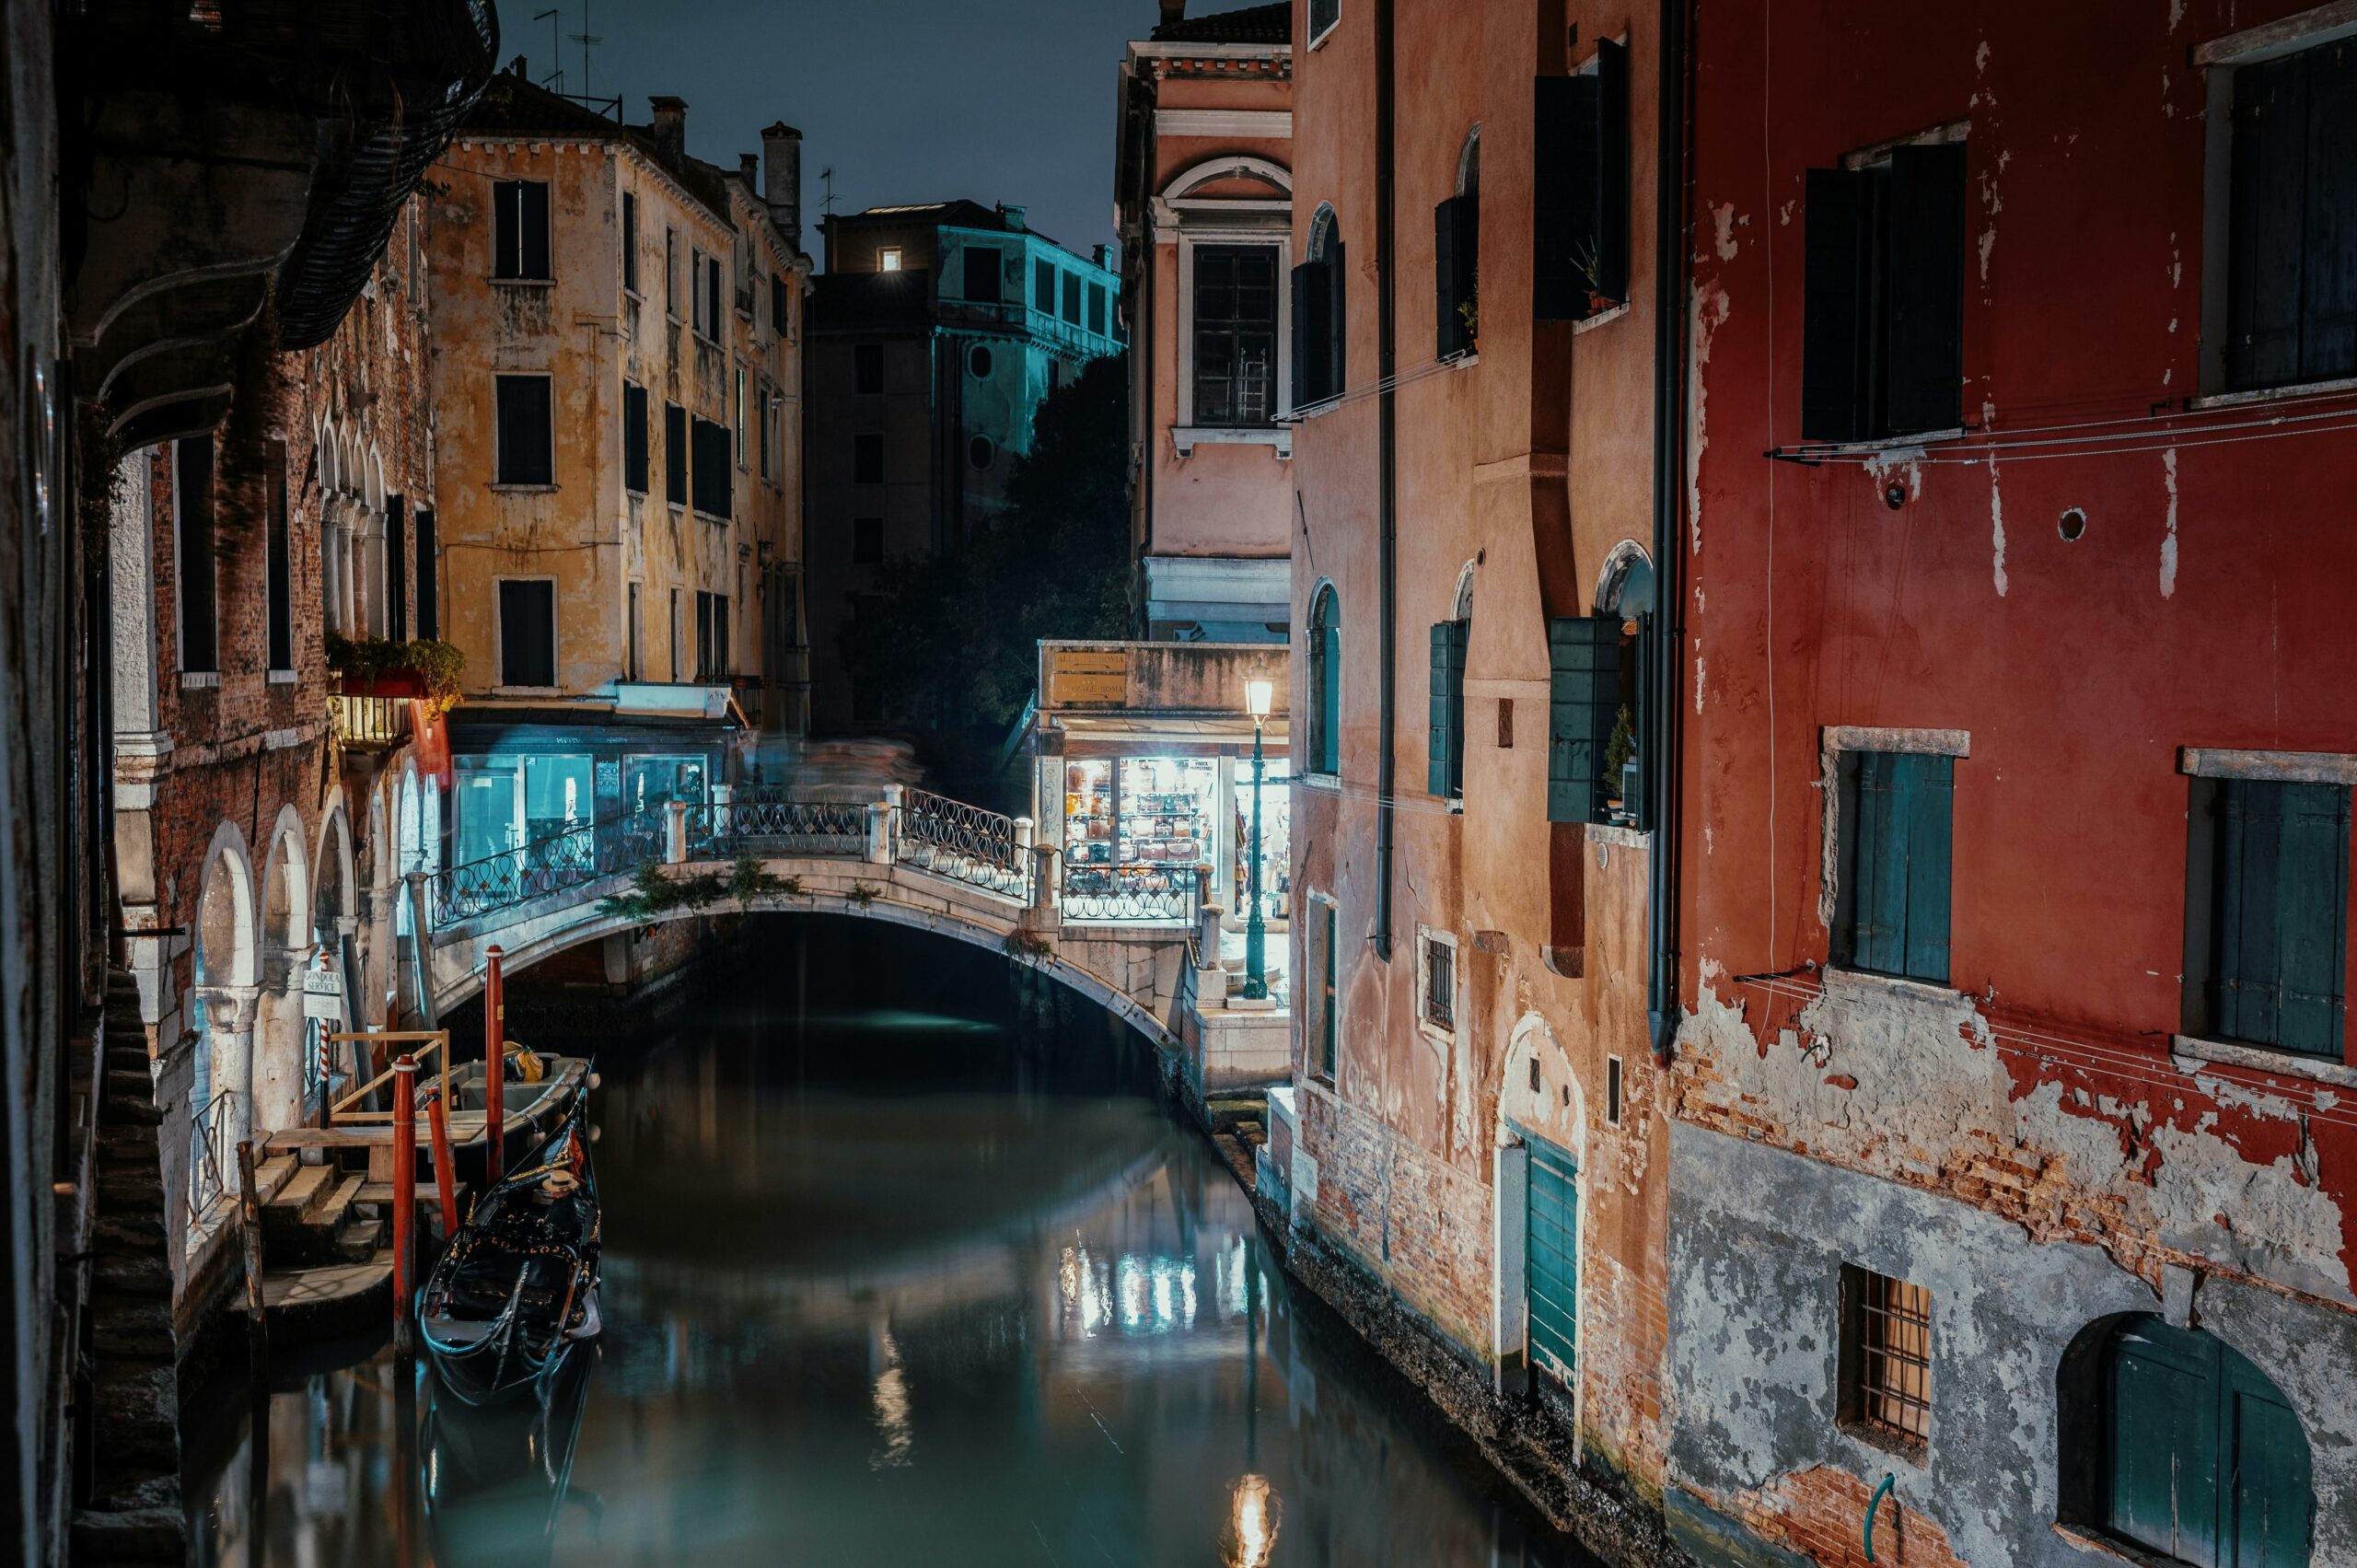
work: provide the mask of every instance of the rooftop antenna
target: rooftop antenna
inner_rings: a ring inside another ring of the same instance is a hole
[[[835,172],[831,166],[822,167],[821,177],[825,192],[822,205],[822,213],[830,217],[834,198],[832,184]]]
[[[588,0],[583,0],[583,32],[572,35],[574,41],[581,44],[584,62],[582,97],[586,99],[593,97],[589,66],[589,52],[592,45],[603,42],[601,36],[588,33]]]
[[[550,21],[552,29],[552,61],[556,62],[555,68],[540,78],[540,85],[561,94],[563,90],[563,75],[561,64],[559,11],[552,7],[535,14],[532,19],[536,22],[545,19]]]

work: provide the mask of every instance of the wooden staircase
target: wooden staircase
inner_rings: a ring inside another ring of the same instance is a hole
[[[172,1309],[173,1280],[158,1136],[164,1115],[156,1101],[136,986],[126,970],[110,969],[103,1015],[105,1090],[100,1116],[91,1306],[96,1391],[90,1499],[75,1516],[70,1551],[75,1564],[181,1563],[189,1548],[180,1483],[178,1353]]]

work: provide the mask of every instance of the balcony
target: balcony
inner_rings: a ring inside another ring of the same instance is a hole
[[[413,700],[404,696],[338,693],[328,696],[331,723],[341,744],[348,750],[387,753],[407,744],[411,738]]]

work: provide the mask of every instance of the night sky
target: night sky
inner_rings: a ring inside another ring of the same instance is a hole
[[[759,129],[781,118],[804,131],[805,248],[824,266],[817,222],[825,196],[820,169],[834,168],[835,211],[963,197],[1027,205],[1029,225],[1080,253],[1109,240],[1118,70],[1124,42],[1151,29],[1158,17],[1155,0],[587,0],[589,28],[583,28],[584,0],[557,0],[565,91],[581,91],[581,31],[601,36],[588,61],[591,91],[622,94],[628,122],[646,122],[649,94],[672,93],[688,100],[689,151],[730,169],[740,153],[760,151]],[[549,0],[498,0],[502,67],[522,52],[536,81],[552,66]],[[1224,10],[1231,0],[1196,0],[1190,11]]]

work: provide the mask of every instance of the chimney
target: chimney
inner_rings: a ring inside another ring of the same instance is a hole
[[[1186,0],[1159,0],[1160,26],[1167,27],[1174,25],[1183,19]]]
[[[1012,232],[1025,232],[1027,228],[1027,206],[999,203],[997,210],[1006,229]]]
[[[800,196],[801,192],[801,132],[779,121],[763,131],[763,197],[774,220],[791,247],[799,251],[801,244]]]
[[[748,192],[758,198],[761,194],[760,160],[756,155],[743,152],[739,157],[739,176]]]
[[[1109,247],[1103,243],[1098,243],[1092,247],[1092,260],[1098,268],[1109,270]]]
[[[668,167],[677,169],[682,164],[684,150],[686,101],[675,96],[652,96],[649,100],[653,113],[653,133],[659,157]]]

